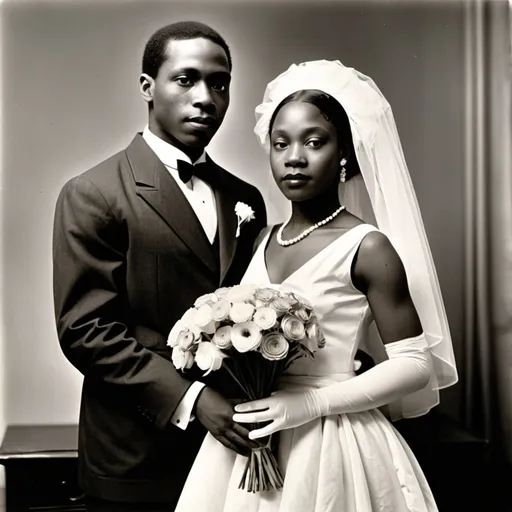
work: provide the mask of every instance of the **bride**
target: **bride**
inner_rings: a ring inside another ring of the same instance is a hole
[[[243,282],[276,286],[307,298],[315,307],[327,344],[313,359],[297,360],[288,370],[277,393],[268,398],[235,406],[234,422],[263,424],[249,435],[254,439],[279,432],[279,463],[284,475],[284,487],[279,491],[252,494],[237,488],[246,460],[207,435],[191,471],[177,507],[176,512],[436,512],[435,500],[412,452],[389,420],[422,415],[439,403],[439,389],[456,383],[457,376],[449,330],[436,274],[418,206],[389,104],[371,79],[337,61],[315,61],[292,66],[268,85],[263,102],[256,110],[259,118],[255,130],[263,146],[269,151],[273,177],[283,195],[291,202],[292,212],[288,222],[265,230]],[[363,347],[378,359],[379,347],[384,356],[379,364],[359,376],[354,375],[354,354]]]

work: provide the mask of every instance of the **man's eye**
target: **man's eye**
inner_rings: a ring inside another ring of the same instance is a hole
[[[217,91],[221,92],[225,92],[227,89],[227,84],[223,82],[217,82],[212,84],[212,88]]]
[[[185,76],[181,76],[176,79],[179,84],[185,86],[189,86],[193,84],[193,82],[190,78]]]

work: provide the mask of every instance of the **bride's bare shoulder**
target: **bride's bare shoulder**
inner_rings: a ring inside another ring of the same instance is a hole
[[[354,273],[358,279],[362,279],[366,282],[373,281],[386,281],[388,286],[393,282],[402,282],[405,277],[405,271],[401,260],[397,252],[388,237],[380,231],[376,230],[367,234],[362,240],[356,255],[356,259],[354,267]]]

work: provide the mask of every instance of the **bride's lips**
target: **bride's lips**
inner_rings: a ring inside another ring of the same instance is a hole
[[[285,182],[286,182],[288,186],[294,187],[298,187],[302,186],[312,179],[311,178],[311,177],[301,173],[288,173],[281,179]]]

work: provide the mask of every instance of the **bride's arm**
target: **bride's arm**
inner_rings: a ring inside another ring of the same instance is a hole
[[[236,406],[234,420],[241,423],[272,422],[265,427],[251,432],[251,438],[255,439],[283,429],[299,426],[321,416],[335,414],[359,412],[380,407],[426,386],[430,378],[432,363],[426,340],[408,288],[406,275],[401,261],[388,239],[380,233],[371,233],[362,241],[353,271],[354,284],[366,294],[389,358],[366,372],[349,380],[318,389],[311,389],[301,393],[278,392],[272,397]]]
[[[352,276],[353,284],[366,296],[380,335],[384,344],[420,335],[423,331],[420,320],[410,294],[407,278],[403,264],[396,251],[387,237],[382,233],[375,231],[368,234],[362,241],[354,260]]]

